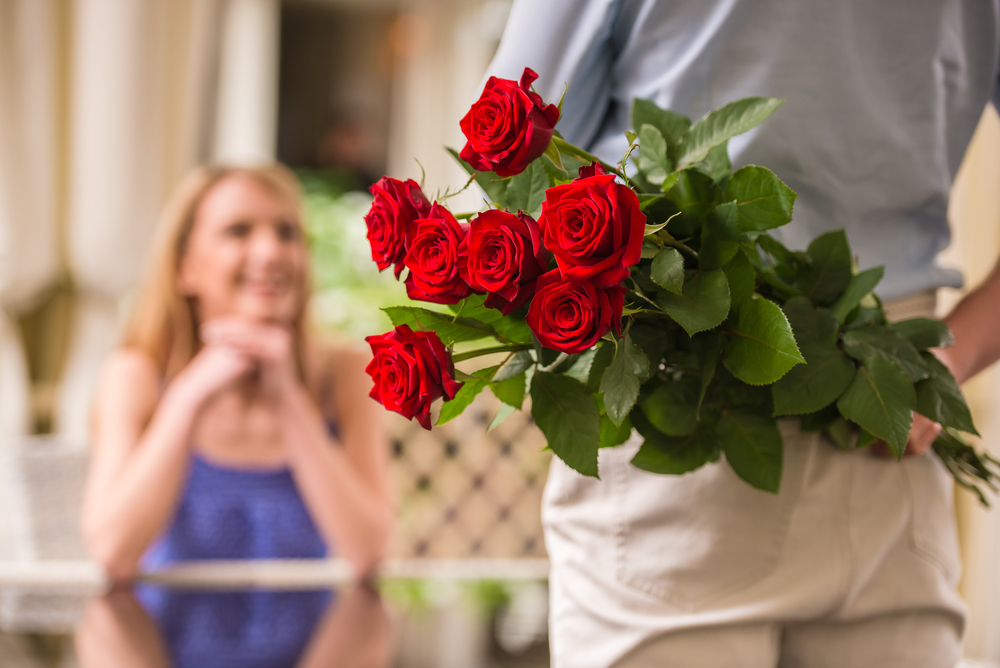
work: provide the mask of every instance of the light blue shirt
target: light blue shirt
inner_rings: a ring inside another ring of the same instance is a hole
[[[888,300],[943,286],[960,287],[961,273],[939,266],[935,257],[951,240],[946,214],[950,187],[985,105],[996,94],[1000,44],[1000,0],[516,0],[497,54],[488,73],[516,80],[526,65],[540,74],[535,87],[547,101],[556,101],[568,85],[559,130],[569,140],[615,163],[627,148],[628,111],[632,98],[643,97],[695,119],[729,101],[748,96],[785,97],[786,103],[764,125],[729,142],[734,168],[748,164],[766,165],[798,193],[792,224],[775,232],[790,247],[804,249],[812,238],[829,230],[845,228],[862,268],[885,264],[886,274],[876,293]]]

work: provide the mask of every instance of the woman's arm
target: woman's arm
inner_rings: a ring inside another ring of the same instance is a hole
[[[365,372],[367,357],[359,352],[339,351],[320,362],[322,375],[331,376],[334,390],[329,405],[319,408],[295,371],[290,334],[285,328],[226,317],[207,324],[203,330],[206,340],[240,350],[260,363],[260,381],[264,399],[275,406],[293,477],[310,514],[329,545],[354,564],[359,577],[369,574],[385,554],[392,521],[392,507],[388,483],[388,443],[382,427],[380,407],[366,395],[370,380]],[[324,415],[335,418],[338,434],[336,441],[329,435]]]
[[[115,580],[129,579],[135,575],[139,559],[157,535],[161,533],[176,508],[188,462],[190,434],[198,411],[207,399],[220,387],[231,382],[251,368],[249,360],[242,354],[230,349],[209,347],[203,350],[168,387],[161,398],[159,392],[160,377],[154,363],[143,353],[127,350],[115,351],[105,364],[98,387],[94,418],[92,452],[81,516],[81,531],[89,550]]]
[[[280,405],[281,425],[293,473],[307,507],[329,543],[354,564],[359,576],[368,575],[385,554],[391,528],[393,512],[388,482],[388,440],[382,425],[382,413],[365,391],[371,381],[364,370],[368,359],[357,351],[341,350],[331,355],[333,383],[332,404],[324,412],[335,419],[340,447],[330,438],[324,417],[303,386],[297,383],[283,393]]]
[[[83,618],[75,631],[75,646],[80,666],[84,668],[169,668],[170,663],[166,649],[155,625],[129,590],[115,590],[101,597],[93,599],[88,605]]]

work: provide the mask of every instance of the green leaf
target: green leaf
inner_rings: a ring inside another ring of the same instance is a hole
[[[739,224],[735,202],[728,202],[719,205],[709,213],[702,228],[701,245],[698,257],[700,269],[718,269],[729,263],[733,259],[739,248]]]
[[[659,431],[669,436],[676,437],[686,436],[693,432],[698,426],[696,411],[697,393],[698,387],[689,382],[680,381],[664,383],[640,402],[639,407],[646,419]]]
[[[878,356],[896,365],[914,382],[927,378],[931,371],[915,347],[897,331],[883,326],[864,326],[845,333],[843,339],[844,350],[848,355],[861,362],[873,356]]]
[[[725,196],[727,200],[736,200],[741,230],[746,231],[762,231],[782,226],[790,222],[796,194],[771,171],[763,167],[753,165],[742,168],[734,173],[727,184]]]
[[[667,142],[668,154],[672,164],[676,161],[677,143],[686,130],[690,127],[691,123],[690,119],[674,112],[659,107],[651,101],[646,99],[636,98],[633,102],[630,115],[631,124],[632,128],[641,128],[643,124],[648,124],[656,128]]]
[[[674,171],[667,155],[667,144],[662,133],[650,124],[643,124],[639,130],[639,138],[640,144],[637,159],[638,165],[647,181],[654,185],[661,185],[666,178],[668,173]]]
[[[839,323],[843,324],[850,313],[860,304],[862,299],[871,292],[881,279],[884,273],[884,269],[881,265],[852,276],[845,291],[836,301],[831,308],[834,316]]]
[[[721,189],[706,175],[696,170],[686,170],[679,173],[676,183],[667,193],[667,204],[673,203],[682,214],[670,223],[668,230],[676,237],[680,238],[691,236],[713,208],[722,201]],[[671,214],[677,210],[671,210]]]
[[[565,173],[567,171],[563,163],[560,152],[555,142],[550,141],[550,142],[543,155],[549,159],[556,168]]]
[[[921,353],[930,371],[930,378],[916,384],[916,412],[944,426],[979,435],[975,428],[971,413],[957,382],[946,366],[931,353]]]
[[[731,138],[747,131],[763,122],[782,104],[783,100],[772,98],[752,97],[735,101],[710,112],[693,124],[681,137],[678,143],[679,156],[676,163],[681,168],[706,158],[710,149],[721,144]]]
[[[814,308],[808,298],[802,297],[794,297],[785,302],[783,310],[793,330],[796,341],[801,344],[807,341],[824,342],[832,345],[837,341],[839,326],[837,321],[830,310],[825,308]]]
[[[536,219],[540,213],[542,205],[545,200],[545,192],[549,185],[549,181],[543,167],[537,161],[529,164],[523,172],[510,178],[509,185],[507,189],[507,208],[511,210],[522,210]]]
[[[744,302],[735,309],[735,319],[731,328],[733,336],[726,348],[723,361],[727,369],[737,378],[750,385],[767,385],[775,382],[796,365],[805,361],[798,349],[791,328],[784,314],[778,306],[768,300],[761,298]]]
[[[475,181],[484,191],[492,202],[503,208],[507,208],[507,198],[506,194],[508,186],[508,180],[498,176],[493,172],[478,172],[470,165],[465,161],[461,159],[458,151],[449,147],[445,148],[461,166],[471,175],[475,174]]]
[[[526,389],[526,379],[524,373],[503,380],[491,382],[490,387],[494,395],[499,400],[518,409],[522,407]]]
[[[704,160],[699,162],[694,165],[695,168],[711,177],[717,183],[723,183],[728,176],[729,178],[732,168],[728,153],[728,142],[725,142],[712,148]]]
[[[752,264],[744,252],[738,252],[724,269],[729,286],[732,304],[736,305],[751,299],[755,290],[756,273]]]
[[[666,220],[664,222],[653,225],[649,224],[645,225],[644,236],[649,236],[654,234],[662,229],[667,226],[672,219],[680,215],[680,211],[673,214]]]
[[[698,332],[714,328],[723,322],[729,313],[730,305],[729,285],[724,272],[720,269],[705,271],[700,271],[683,284],[682,295],[677,295],[667,292],[659,292],[656,298],[657,304],[691,336]]]
[[[493,382],[501,382],[522,374],[535,363],[528,351],[519,351],[503,364],[493,378]]]
[[[599,391],[603,394],[603,400],[609,418],[618,426],[622,425],[634,405],[639,393],[640,377],[649,375],[649,362],[645,354],[632,340],[628,333],[619,343],[617,352],[603,375]]]
[[[531,343],[531,331],[524,319],[518,317],[513,314],[505,316],[498,310],[484,306],[485,295],[471,295],[457,305],[449,306],[449,309],[465,318],[470,318],[487,325],[495,331],[498,338],[509,342],[523,344]]]
[[[437,422],[438,426],[445,424],[459,415],[465,410],[482,390],[489,385],[493,375],[499,367],[495,366],[474,372],[468,377],[453,399],[442,404],[441,412]]]
[[[667,347],[673,347],[675,330],[668,332],[664,331],[660,323],[655,324],[636,322],[629,330],[630,337],[635,343],[646,355],[650,363],[650,371],[655,373]]]
[[[592,395],[582,383],[566,376],[537,370],[532,382],[531,393],[532,404],[531,411],[536,423],[545,435],[552,451],[569,466],[584,475],[598,477],[597,456],[600,432],[600,417],[597,405]]]
[[[851,383],[856,373],[856,365],[831,341],[809,341],[800,342],[802,353],[806,361],[805,365],[796,366],[772,386],[772,394],[774,405],[774,415],[800,415],[816,412],[833,403],[843,394]]]
[[[918,350],[925,350],[929,348],[946,347],[954,345],[953,335],[945,322],[938,320],[926,318],[914,318],[893,323],[890,327],[898,332],[913,344]]]
[[[818,236],[809,245],[807,253],[812,260],[812,265],[807,272],[801,286],[804,293],[815,303],[821,305],[829,305],[844,293],[852,277],[852,257],[846,234],[842,229]]]
[[[499,408],[487,428],[487,432],[494,430],[506,421],[517,409],[509,404],[501,403]]]
[[[599,447],[601,448],[618,446],[627,441],[631,434],[632,429],[632,425],[628,415],[619,427],[606,415],[602,415],[600,423],[600,436]]]
[[[476,340],[488,337],[495,337],[497,333],[491,326],[474,319],[462,317],[458,318],[419,307],[403,306],[395,306],[382,309],[388,316],[394,326],[406,324],[415,330],[434,331],[445,345],[450,345],[457,342]]]
[[[684,279],[684,261],[679,251],[670,247],[665,247],[654,258],[651,266],[650,277],[657,285],[677,295],[682,295]]]
[[[645,439],[639,450],[631,461],[632,465],[642,470],[657,474],[680,475],[694,470],[702,466],[714,457],[714,449],[705,442],[709,439],[698,430],[682,438],[675,438],[664,435],[650,425],[641,413],[637,412],[632,414],[633,426]]]
[[[898,367],[880,357],[873,357],[865,362],[846,391],[837,402],[838,409],[844,417],[856,423],[869,432],[887,442],[897,457],[901,457],[905,449],[912,421],[912,414],[916,401],[916,394],[912,383]]]
[[[700,420],[700,412],[709,386],[714,378],[723,347],[722,337],[718,331],[713,331],[703,335],[702,349],[700,353],[701,363],[701,369],[700,388],[695,412],[696,418]]]
[[[750,411],[736,410],[723,414],[716,427],[716,432],[728,462],[741,478],[756,488],[777,494],[780,489],[783,461],[783,442],[781,434],[775,421]]]
[[[605,372],[615,356],[616,352],[616,346],[609,342],[603,342],[598,345],[597,351],[590,368],[589,375],[586,385],[589,390],[594,393],[598,393]]]
[[[592,366],[598,350],[597,348],[591,348],[576,356],[570,367],[563,373],[568,376],[574,378],[582,383],[587,384]]]

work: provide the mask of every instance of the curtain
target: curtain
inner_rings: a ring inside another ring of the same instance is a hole
[[[187,170],[205,158],[211,139],[219,21],[224,5],[218,0],[76,0],[73,6],[69,185],[69,211],[66,234],[67,260],[77,289],[70,347],[57,401],[56,429],[71,440],[86,440],[92,393],[103,357],[117,344],[123,305],[143,276],[157,217],[167,195]]]
[[[56,22],[53,0],[0,0],[0,436],[5,440],[26,433],[29,426],[29,387],[27,370],[20,339],[14,319],[18,311],[30,305],[60,274],[56,237],[57,172],[56,167]]]

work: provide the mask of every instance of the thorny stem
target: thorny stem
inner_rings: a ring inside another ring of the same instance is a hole
[[[524,350],[530,350],[533,346],[529,344],[515,344],[513,345],[498,346],[468,351],[463,353],[453,354],[452,359],[454,362],[458,362],[490,354],[509,352],[516,352]]]

